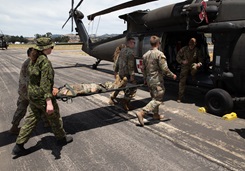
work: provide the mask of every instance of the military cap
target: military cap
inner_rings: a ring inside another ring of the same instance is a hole
[[[37,50],[41,51],[45,49],[47,49],[54,46],[55,45],[52,41],[51,38],[45,37],[40,37],[42,38],[38,38],[36,41],[36,44],[33,48]]]

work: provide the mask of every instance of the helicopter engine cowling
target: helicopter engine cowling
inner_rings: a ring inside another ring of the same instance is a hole
[[[84,15],[81,11],[77,10],[75,11],[75,15],[76,15],[78,19],[83,19],[84,17]]]

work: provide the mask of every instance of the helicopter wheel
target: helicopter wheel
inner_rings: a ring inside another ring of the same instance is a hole
[[[232,98],[229,93],[222,89],[217,88],[209,91],[208,92],[205,96],[205,101],[206,107],[208,112],[216,115],[221,116],[223,115],[231,112],[233,108],[233,102]]]

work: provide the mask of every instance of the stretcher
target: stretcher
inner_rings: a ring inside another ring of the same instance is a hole
[[[88,96],[96,94],[112,92],[117,91],[126,91],[130,89],[141,87],[145,86],[145,84],[140,84],[132,85],[134,84],[125,87],[119,88],[115,88],[109,89],[103,88],[98,91],[94,92],[84,93],[76,93],[71,86],[68,85],[70,84],[66,84],[58,89],[60,89],[60,90],[65,88],[66,89],[71,92],[71,94],[67,94],[57,93],[56,98],[56,99],[60,100],[64,102],[68,102],[70,100],[71,102],[73,98],[83,96]]]

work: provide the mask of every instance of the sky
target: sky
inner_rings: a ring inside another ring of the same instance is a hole
[[[71,8],[71,0],[41,0],[37,1],[33,0],[0,0],[0,34],[15,36],[32,37],[36,34],[40,34],[42,35],[50,32],[53,34],[65,34],[76,33],[75,31],[71,32],[71,20],[67,22],[67,23],[63,29],[61,28],[69,16],[69,11]],[[126,28],[126,24],[123,20],[118,18],[118,16],[124,14],[138,10],[144,10],[148,9],[151,10],[167,5],[184,1],[182,0],[160,0],[141,5],[134,7],[128,8],[114,12],[104,15],[96,17],[93,22],[87,21],[87,16],[94,13],[113,6],[122,3],[129,1],[130,0],[122,0],[118,1],[112,0],[84,0],[78,8],[85,16],[83,20],[85,27],[89,34],[95,34],[99,35],[108,34],[121,34]],[[74,6],[75,8],[80,0],[74,0]],[[75,22],[74,27],[75,29]]]

